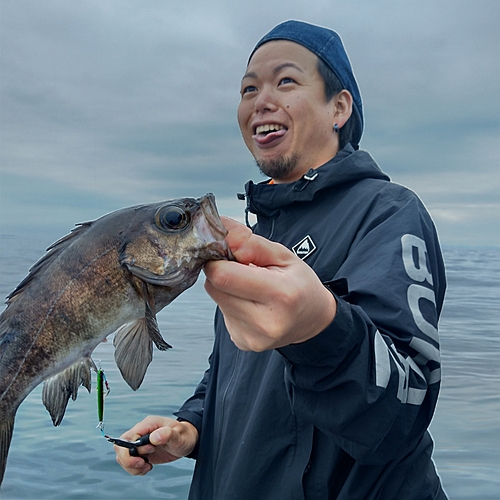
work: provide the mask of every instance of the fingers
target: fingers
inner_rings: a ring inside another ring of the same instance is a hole
[[[272,297],[273,290],[269,287],[270,282],[287,287],[282,281],[282,270],[288,266],[302,263],[292,252],[282,245],[253,234],[251,230],[238,222],[228,218],[223,218],[224,225],[229,230],[226,240],[236,261],[211,261],[206,264],[204,271],[211,285],[207,291],[218,304],[220,297],[214,294],[210,290],[218,290],[247,300],[266,301]]]
[[[134,457],[130,455],[129,449],[115,445],[114,448],[117,462],[131,475],[146,475],[153,467],[152,463],[147,463],[142,457]],[[168,424],[169,419],[163,417],[149,416],[120,436],[124,440],[135,441],[146,434],[151,434],[157,429],[162,426]],[[138,448],[139,455],[147,455],[155,453],[154,438],[150,435],[150,439],[151,445],[146,445]]]
[[[138,454],[147,456],[149,464],[143,458],[131,456],[128,449],[115,446],[116,457],[119,464],[128,472],[133,475],[143,475],[149,472],[154,464],[167,463],[189,454],[194,448],[198,439],[198,432],[194,426],[188,422],[181,422],[167,417],[149,416],[122,435],[122,439],[133,441],[146,434],[150,434],[149,439],[151,444],[137,447]]]
[[[162,427],[158,429],[150,435],[150,442],[157,447],[161,447],[165,457],[172,461],[187,455],[193,450],[198,439],[198,432],[194,426],[188,422],[171,421],[168,426]]]
[[[223,223],[228,231],[226,239],[233,255],[238,262],[244,264],[252,264],[262,267],[271,266],[284,261],[284,260],[296,258],[294,254],[281,244],[272,242],[258,235],[254,235],[248,227],[234,220],[227,217],[222,217]]]
[[[134,457],[130,455],[129,449],[121,447],[114,445],[114,449],[116,454],[116,459],[122,468],[132,475],[144,475],[148,473],[153,467],[152,463],[147,463],[143,458],[139,457]],[[146,454],[142,449],[140,454]],[[127,439],[124,436],[123,439]]]
[[[206,272],[207,278],[205,285],[206,291],[220,307],[228,330],[234,343],[242,350],[262,351],[308,340],[326,328],[332,321],[336,313],[336,302],[333,296],[324,286],[311,268],[297,259],[297,262],[280,267],[276,266],[265,268],[254,266],[246,266],[233,262],[231,267],[213,266]]]
[[[236,261],[213,261],[207,263],[204,270],[207,278],[205,285],[206,291],[219,306],[224,316],[225,323],[234,343],[242,350],[260,351],[306,341],[319,333],[330,324],[336,313],[336,302],[331,293],[327,291],[314,271],[284,246],[253,234],[248,228],[233,220],[224,218],[223,222],[228,231],[227,240]]]
[[[280,271],[279,267],[261,267],[244,265],[233,261],[210,261],[205,267],[204,271],[210,286],[205,288],[210,296],[220,305],[221,296],[216,294],[218,291],[248,300],[252,300],[260,302],[266,302],[272,292],[269,286],[270,282],[279,285]],[[213,265],[220,263],[224,265]]]

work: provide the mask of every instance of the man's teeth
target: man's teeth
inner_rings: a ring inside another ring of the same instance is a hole
[[[255,133],[258,134],[276,131],[286,128],[282,125],[274,124],[265,124],[267,125],[262,125],[257,127]]]

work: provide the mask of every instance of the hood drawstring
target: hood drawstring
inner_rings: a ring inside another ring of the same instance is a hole
[[[237,193],[237,196],[238,200],[247,200],[245,211],[245,223],[248,228],[252,229],[252,227],[249,221],[250,205],[250,195],[243,193]]]
[[[311,168],[310,168],[306,174],[304,174],[302,178],[298,181],[297,182],[293,189],[295,192],[301,191],[311,182],[315,180],[318,176],[319,174],[315,169]]]
[[[297,192],[302,191],[308,184],[316,179],[319,175],[316,169],[310,168],[306,174],[298,181],[296,183],[293,190]],[[252,226],[249,221],[249,217],[251,202],[250,183],[248,183],[246,187],[246,193],[237,193],[237,199],[243,201],[246,199],[245,218],[245,223],[248,228],[252,229]],[[268,184],[274,184],[274,181],[271,179]]]

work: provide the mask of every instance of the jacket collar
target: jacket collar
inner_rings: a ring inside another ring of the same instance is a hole
[[[245,185],[247,204],[246,212],[271,216],[275,211],[292,203],[299,202],[305,202],[313,200],[317,193],[323,190],[335,188],[347,183],[355,182],[363,179],[370,178],[390,181],[389,177],[382,171],[368,152],[361,150],[356,150],[349,144],[329,161],[315,170],[311,169],[300,179],[292,183],[271,185],[268,180],[257,184],[250,181]]]

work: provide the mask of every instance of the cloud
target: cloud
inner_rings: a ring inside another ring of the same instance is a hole
[[[244,206],[234,198],[248,178],[261,178],[241,139],[236,122],[239,83],[248,55],[256,41],[277,23],[292,17],[336,28],[344,39],[363,93],[367,127],[362,144],[397,182],[405,183],[417,191],[429,207],[447,241],[466,243],[471,224],[484,230],[472,240],[490,244],[500,224],[498,179],[499,147],[499,5],[496,0],[423,2],[349,0],[326,0],[238,3],[227,0],[209,3],[199,0],[189,2],[124,0],[120,2],[46,0],[4,0],[1,5],[0,34],[1,107],[0,112],[0,224],[4,227],[28,228],[35,219],[40,226],[76,222],[125,205],[213,191],[230,214],[241,214]],[[457,210],[465,201],[477,209]]]
[[[453,172],[447,170],[423,173],[417,175],[405,174],[393,176],[393,180],[410,188],[417,192],[429,211],[434,220],[443,243],[450,245],[467,245],[500,246],[499,210],[500,206],[500,176],[497,170],[483,171],[471,168],[468,170]]]

